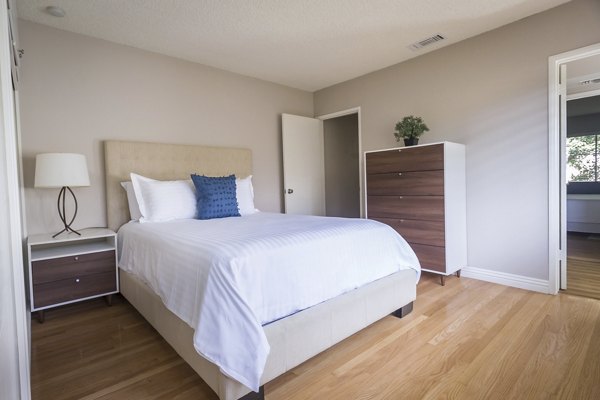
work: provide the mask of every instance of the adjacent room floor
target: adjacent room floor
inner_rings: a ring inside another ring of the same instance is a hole
[[[592,298],[600,299],[600,234],[593,234],[569,232],[567,236],[567,289],[564,293]]]
[[[441,287],[437,276],[424,274],[418,288],[418,297],[412,313],[403,319],[387,317],[294,369],[265,386],[266,399],[401,399],[456,398],[514,399],[533,398],[587,399],[600,398],[598,375],[600,365],[600,301],[571,295],[551,296],[465,278],[448,277],[446,287]],[[216,399],[216,395],[125,300],[118,296],[113,307],[106,307],[101,299],[68,306],[48,312],[44,325],[32,320],[32,387],[34,400],[49,399]]]

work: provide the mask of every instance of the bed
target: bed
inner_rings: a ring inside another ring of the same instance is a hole
[[[391,313],[401,317],[412,309],[412,302],[415,298],[418,275],[413,269],[406,269],[388,274],[364,285],[283,318],[272,321],[259,328],[270,348],[260,380],[260,389],[257,394],[238,381],[223,373],[223,369],[197,353],[194,343],[194,329],[185,321],[165,306],[164,295],[150,281],[130,272],[125,269],[120,269],[120,288],[123,295],[154,327],[165,339],[217,394],[221,399],[264,398],[263,384],[273,379],[374,322]],[[234,174],[238,176],[250,176],[252,163],[251,152],[245,149],[174,145],[134,142],[106,141],[105,146],[105,162],[108,224],[111,229],[117,230],[128,222],[128,210],[125,192],[120,186],[120,182],[128,180],[130,171],[157,179],[168,180],[188,178],[191,171],[211,176]],[[193,222],[183,222],[178,225],[174,223],[171,233],[187,228]],[[121,233],[132,231],[140,227],[124,226]],[[271,219],[275,220],[281,217],[265,215],[256,218]]]

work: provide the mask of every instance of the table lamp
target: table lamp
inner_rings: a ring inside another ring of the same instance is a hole
[[[72,232],[79,235],[81,234],[70,227],[77,214],[78,206],[76,197],[70,187],[81,187],[90,186],[87,166],[85,156],[80,154],[64,153],[45,153],[36,155],[35,182],[33,187],[40,188],[61,188],[58,197],[57,205],[59,216],[64,225],[64,229],[54,235],[53,238],[64,232]],[[67,222],[66,209],[65,202],[66,200],[67,190],[73,198],[75,206],[75,210],[69,222]]]

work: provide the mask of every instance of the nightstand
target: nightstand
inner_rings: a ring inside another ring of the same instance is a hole
[[[106,296],[107,304],[111,304],[112,294],[118,293],[119,289],[117,264],[116,233],[108,229],[102,228],[88,228],[80,231],[81,236],[74,234],[64,234],[54,238],[49,234],[32,235],[28,238],[27,243],[29,266],[29,291],[31,308],[32,312],[37,311],[39,323],[44,321],[44,310],[54,307],[102,296]]]

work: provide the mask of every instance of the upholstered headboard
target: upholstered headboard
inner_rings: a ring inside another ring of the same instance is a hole
[[[242,177],[250,175],[252,170],[252,155],[250,149],[211,147],[195,145],[184,145],[119,141],[106,141],[104,145],[105,153],[105,167],[107,211],[108,227],[115,231],[129,220],[129,211],[125,192],[119,182],[129,181],[131,172],[159,180],[190,179],[190,174],[195,173],[210,176],[222,176],[232,174]]]

